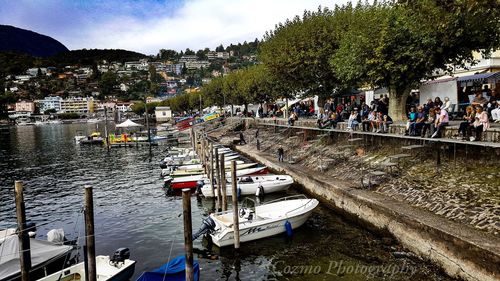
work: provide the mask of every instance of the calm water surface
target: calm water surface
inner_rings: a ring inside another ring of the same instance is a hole
[[[166,197],[162,184],[158,162],[162,158],[165,147],[154,147],[151,157],[147,148],[117,148],[108,153],[104,147],[76,145],[73,138],[77,130],[93,131],[96,125],[72,124],[1,128],[0,133],[0,228],[15,227],[14,180],[22,180],[24,184],[27,218],[38,225],[37,237],[44,240],[48,230],[62,227],[69,238],[84,237],[82,212],[84,185],[92,185],[94,190],[96,245],[96,254],[110,255],[119,247],[130,247],[132,257],[137,263],[134,279],[143,271],[155,268],[177,255],[183,254],[182,202],[180,197]],[[325,207],[320,205],[306,224],[294,232],[293,238],[287,239],[284,235],[242,244],[241,252],[237,257],[231,249],[206,248],[206,241],[196,240],[194,245],[202,272],[202,280],[445,280],[450,279],[430,264],[411,257],[396,258],[393,253],[403,251],[392,239],[378,237],[360,227],[346,221]],[[198,230],[202,220],[215,206],[213,201],[192,197],[193,231]],[[269,200],[277,197],[273,196],[263,200]],[[290,194],[298,193],[291,189]]]

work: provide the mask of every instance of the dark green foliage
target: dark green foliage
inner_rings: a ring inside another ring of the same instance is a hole
[[[7,51],[27,54],[38,57],[49,57],[61,52],[68,51],[68,49],[60,42],[48,36],[39,34],[35,32],[6,25],[0,25],[0,51]]]

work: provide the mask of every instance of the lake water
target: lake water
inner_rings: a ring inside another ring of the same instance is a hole
[[[27,218],[38,225],[37,237],[44,240],[48,230],[62,227],[69,238],[79,238],[83,245],[84,227],[82,214],[84,186],[89,184],[94,190],[94,200],[96,243],[96,254],[111,255],[118,247],[128,247],[131,251],[131,258],[137,261],[134,279],[144,271],[158,267],[173,257],[183,254],[182,198],[166,196],[158,164],[164,154],[165,146],[153,147],[151,157],[147,147],[111,149],[109,153],[102,146],[78,146],[73,139],[79,129],[89,133],[96,128],[94,124],[63,124],[53,125],[0,128],[0,228],[15,227],[14,180],[22,180],[24,184]],[[295,231],[292,239],[282,235],[243,244],[238,255],[230,248],[206,248],[206,243],[200,239],[194,242],[196,258],[200,263],[202,280],[450,280],[433,265],[408,255],[396,254],[405,251],[390,238],[378,236],[343,218],[320,204],[306,224]],[[215,208],[214,200],[200,199],[192,196],[193,232],[199,229],[202,219]],[[268,200],[285,195],[281,194],[263,198]],[[292,188],[288,193],[293,194],[299,193]]]

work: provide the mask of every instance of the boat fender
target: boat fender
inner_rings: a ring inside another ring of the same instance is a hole
[[[216,225],[212,218],[210,217],[208,217],[202,221],[202,225],[198,231],[192,237],[193,240],[196,240],[198,237],[207,233],[209,234],[213,232],[215,229]]]
[[[259,185],[258,189],[256,191],[256,196],[259,197],[263,197],[265,192],[264,193],[264,189],[262,185]]]
[[[293,231],[291,223],[287,220],[285,223],[285,227],[286,231],[288,237],[291,237],[293,235]]]

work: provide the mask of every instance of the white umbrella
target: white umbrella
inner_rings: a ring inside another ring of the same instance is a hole
[[[127,120],[122,123],[121,123],[115,126],[118,128],[130,128],[136,127],[140,127],[144,126],[140,124],[134,122],[129,119],[127,119]]]

